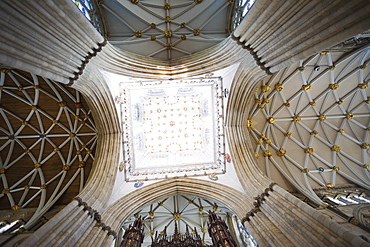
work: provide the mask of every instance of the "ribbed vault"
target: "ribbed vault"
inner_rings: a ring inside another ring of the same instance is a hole
[[[0,195],[1,209],[23,210],[22,208],[36,207],[37,209],[33,217],[26,225],[31,225],[55,204],[66,204],[83,189],[91,169],[97,142],[96,128],[89,109],[85,100],[79,92],[56,82],[22,71],[16,70],[2,69],[0,76],[0,100],[1,104],[0,113],[1,118],[0,125],[0,164],[1,188],[2,194]]]
[[[346,54],[326,51],[299,62],[265,79],[257,85],[254,94],[254,102],[248,114],[248,124],[253,142],[253,150],[260,168],[268,177],[282,185],[289,190],[297,190],[319,204],[323,203],[315,194],[312,189],[320,187],[333,187],[353,183],[365,188],[370,189],[369,170],[369,128],[370,120],[368,83],[370,78],[369,71],[369,47],[365,47]]]

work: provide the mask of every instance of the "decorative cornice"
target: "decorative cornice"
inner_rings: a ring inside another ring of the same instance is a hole
[[[71,86],[72,86],[74,82],[74,81],[78,80],[79,76],[83,74],[83,70],[85,69],[91,58],[95,57],[102,49],[107,43],[107,41],[105,38],[104,42],[98,44],[98,48],[93,48],[92,50],[94,51],[91,53],[89,52],[88,54],[82,62],[80,67],[76,68],[78,69],[78,72],[74,72],[74,77],[69,78],[69,83],[66,85]]]
[[[115,238],[117,237],[117,233],[113,230],[112,230],[110,226],[108,226],[101,221],[101,216],[97,210],[95,210],[90,206],[79,197],[75,197],[74,200],[76,200],[78,203],[78,207],[83,206],[83,211],[88,211],[88,215],[93,218],[97,222],[96,226],[101,227],[103,231],[107,231],[108,236],[111,235]]]

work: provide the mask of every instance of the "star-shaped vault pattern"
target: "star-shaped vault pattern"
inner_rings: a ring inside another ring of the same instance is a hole
[[[316,196],[312,189],[320,187],[332,188],[343,184],[356,184],[364,188],[370,189],[369,160],[370,102],[368,85],[370,77],[369,72],[369,47],[365,47],[352,53],[343,55],[337,52],[324,51],[279,72],[265,79],[259,84],[254,93],[255,102],[249,113],[248,124],[253,141],[253,150],[262,170],[266,175],[275,180],[291,191],[298,190],[316,203],[321,204],[321,199]]]

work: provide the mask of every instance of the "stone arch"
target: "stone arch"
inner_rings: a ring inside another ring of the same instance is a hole
[[[102,219],[106,225],[110,225],[113,230],[117,230],[127,217],[134,212],[134,210],[154,201],[156,201],[176,194],[191,195],[208,198],[218,202],[236,214],[239,218],[243,218],[248,211],[253,207],[253,202],[249,201],[247,196],[243,193],[233,188],[217,183],[191,178],[175,178],[162,181],[149,185],[130,193],[113,204],[102,214]]]

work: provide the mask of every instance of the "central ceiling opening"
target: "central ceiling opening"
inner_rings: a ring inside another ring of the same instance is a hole
[[[129,83],[121,83],[122,96],[124,100],[122,106],[122,118],[124,125],[124,154],[126,162],[126,181],[157,179],[180,176],[196,176],[214,173],[220,173],[224,171],[224,159],[223,120],[222,115],[223,103],[219,96],[222,92],[222,78],[200,78],[174,81],[152,81]]]

